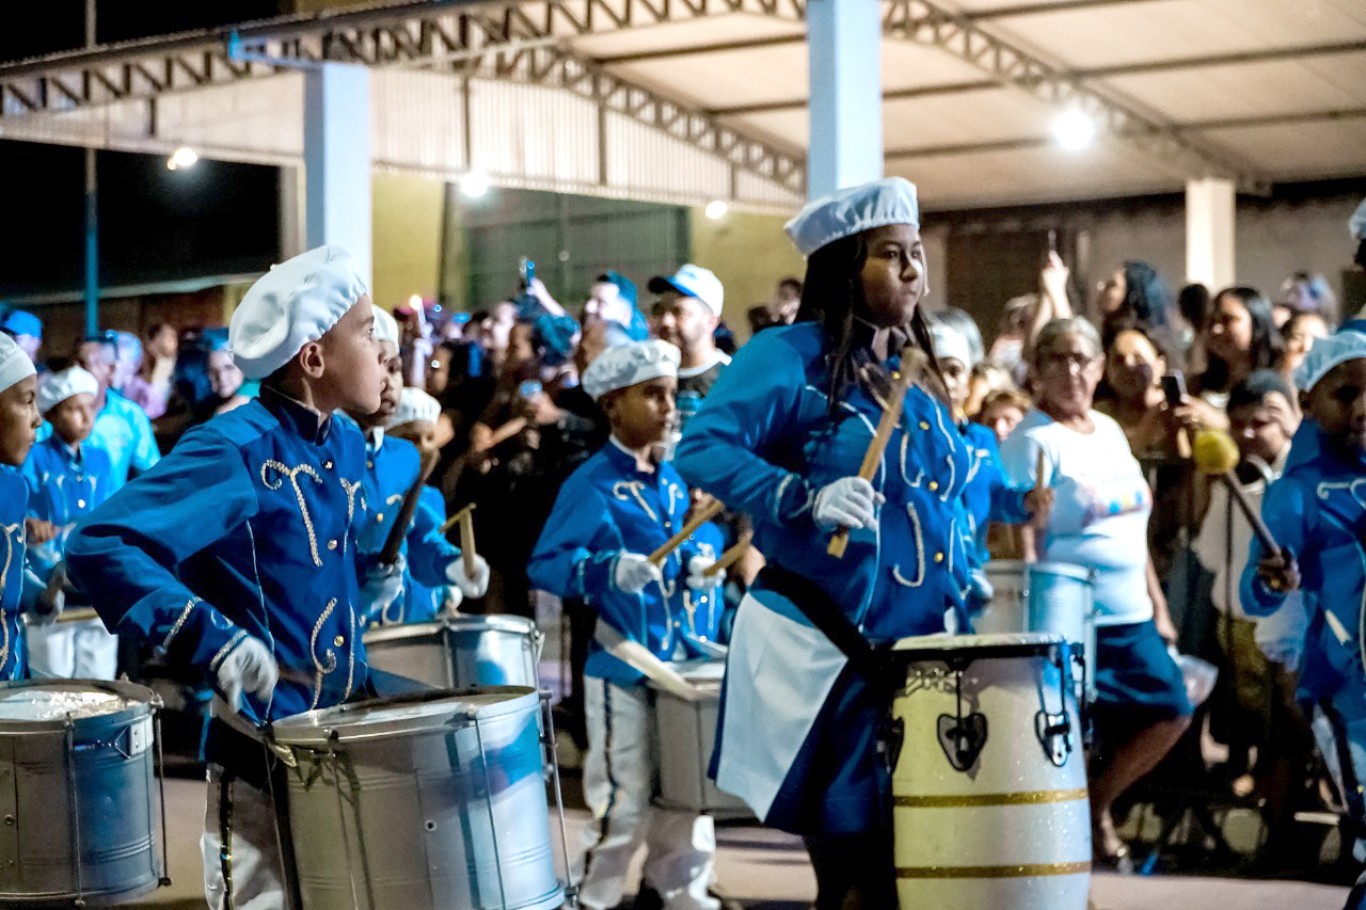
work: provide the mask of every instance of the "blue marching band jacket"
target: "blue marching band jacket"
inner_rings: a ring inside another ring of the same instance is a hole
[[[29,547],[28,565],[44,583],[62,557],[66,540],[77,523],[93,512],[112,492],[111,465],[107,452],[84,443],[77,455],[53,433],[35,444],[21,470],[29,489],[28,516],[57,525],[58,536],[48,543]]]
[[[700,592],[689,590],[685,583],[689,559],[698,555],[716,557],[721,535],[715,525],[705,524],[683,546],[671,553],[662,565],[663,584],[652,584],[639,594],[624,594],[612,583],[618,558],[624,551],[648,556],[683,527],[689,504],[689,490],[671,464],[663,461],[653,472],[640,470],[634,455],[612,440],[582,465],[565,481],[533,554],[529,573],[533,586],[565,598],[583,599],[597,611],[599,618],[664,661],[710,656],[707,643],[717,643],[722,619],[721,590],[716,586]],[[594,640],[584,673],[623,685],[641,683],[643,675],[606,651]]]
[[[852,531],[843,559],[826,554],[829,535],[817,529],[811,516],[817,492],[828,483],[856,474],[882,415],[882,406],[862,387],[848,389],[832,411],[824,334],[815,323],[802,323],[761,332],[738,353],[689,424],[677,449],[676,466],[685,479],[753,518],[756,545],[769,562],[797,574],[824,592],[871,641],[881,643],[963,627],[969,564],[962,497],[974,466],[966,443],[945,405],[917,386],[906,392],[903,413],[871,483],[885,498],[876,528]],[[845,658],[762,573],[738,611],[732,636],[715,768],[720,788],[743,797],[763,820],[796,831],[865,830],[876,823],[879,800],[871,739],[880,712],[860,707],[859,680],[844,672]],[[809,780],[812,754],[844,755],[842,768]],[[816,789],[826,817],[804,818],[801,803]],[[763,716],[762,731],[751,720]]]
[[[265,387],[259,398],[190,431],[170,454],[146,474],[113,496],[78,528],[67,543],[67,562],[74,581],[87,591],[106,626],[151,644],[160,656],[213,673],[228,654],[249,634],[268,645],[282,668],[280,683],[268,705],[247,694],[244,713],[261,723],[340,703],[366,686],[367,665],[360,633],[361,610],[356,567],[357,534],[366,512],[364,440],[353,424],[321,415]]]
[[[365,604],[362,627],[430,621],[434,619],[445,598],[446,568],[460,556],[460,549],[448,542],[439,529],[446,516],[440,490],[426,486],[422,491],[410,525],[399,548],[406,564],[402,595],[392,604]],[[413,443],[381,433],[366,440],[366,468],[363,482],[368,511],[358,533],[358,557],[361,574],[378,559],[408,491],[419,476],[421,465],[420,453]],[[336,418],[356,426],[349,417]]]
[[[25,520],[28,500],[28,486],[18,470],[8,465],[0,465],[0,682],[24,679],[28,674],[23,625],[21,619],[27,596],[35,595],[36,581],[27,585]]]

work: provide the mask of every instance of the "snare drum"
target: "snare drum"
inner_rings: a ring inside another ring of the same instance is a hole
[[[155,773],[155,713],[161,703],[150,690],[126,683],[82,680],[34,680],[0,686],[0,814],[6,823],[0,827],[0,907],[68,907],[122,902],[164,884],[164,855],[157,849],[156,821],[163,818]]]
[[[680,674],[703,693],[702,701],[690,702],[650,682],[655,692],[655,718],[659,760],[659,791],[655,801],[662,808],[702,813],[729,818],[752,817],[753,813],[740,798],[719,790],[708,774],[717,731],[721,685],[726,665],[722,659],[674,665]]]
[[[1021,910],[1086,910],[1091,858],[1090,817],[1084,754],[1068,644],[1056,635],[1026,633],[1005,635],[937,636],[901,640],[893,652],[907,664],[907,684],[894,701],[892,713],[902,739],[892,778],[895,859],[899,904],[904,908],[951,906]]]
[[[1057,562],[1026,563],[1016,560],[993,560],[985,565],[986,574],[994,589],[993,601],[973,622],[975,631],[982,634],[1029,632],[1051,632],[1062,636],[1064,640],[1081,646],[1080,661],[1083,672],[1078,675],[1087,704],[1095,702],[1095,656],[1097,647],[1092,573],[1083,567]]]
[[[303,910],[547,910],[561,906],[566,892],[556,873],[544,772],[546,759],[540,694],[525,687],[494,687],[460,693],[429,693],[355,703],[287,718],[272,725],[274,743],[291,748],[298,765],[288,770],[286,796],[296,875]]]
[[[479,616],[457,616],[429,623],[388,626],[368,631],[364,636],[368,663],[378,669],[446,689],[461,689],[476,686],[521,686],[538,689],[537,667],[544,637],[530,618],[492,614]]]

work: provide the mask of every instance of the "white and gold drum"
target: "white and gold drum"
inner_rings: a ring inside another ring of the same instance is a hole
[[[526,687],[492,687],[459,693],[429,693],[355,703],[287,718],[272,725],[273,742],[291,750],[296,766],[288,769],[285,801],[291,828],[295,878],[304,910],[549,910],[563,904],[566,888],[557,876],[545,779],[547,752],[540,695]]]
[[[717,731],[721,687],[725,669],[725,660],[707,660],[672,665],[678,672],[702,694],[698,701],[689,701],[651,682],[654,692],[659,775],[659,787],[655,803],[663,808],[703,813],[724,818],[752,817],[753,813],[740,798],[719,790],[708,774]]]
[[[126,683],[85,680],[33,680],[0,686],[0,907],[41,908],[99,906],[125,902],[165,883],[164,814],[155,771],[155,713],[161,703],[150,690]],[[163,826],[160,846],[155,832],[159,822]]]
[[[1084,567],[1058,562],[1038,562],[1030,564],[1017,560],[992,560],[985,565],[985,572],[994,589],[993,601],[973,621],[974,630],[981,634],[1002,634],[1022,632],[1051,632],[1062,636],[1064,640],[1081,646],[1077,662],[1082,669],[1078,680],[1088,704],[1095,701],[1096,614],[1093,593],[1093,573]]]
[[[538,665],[544,637],[532,620],[519,616],[491,614],[450,617],[430,623],[387,626],[367,631],[364,636],[368,663],[375,668],[444,689],[460,689],[476,686],[523,686],[534,689],[538,687]]]
[[[1022,634],[909,638],[896,643],[894,654],[907,665],[907,686],[896,695],[892,710],[894,727],[900,731],[900,747],[892,777],[895,864],[900,907],[910,910],[937,907],[1006,908],[1013,910],[1086,910],[1092,847],[1085,763],[1068,645],[1056,634]]]

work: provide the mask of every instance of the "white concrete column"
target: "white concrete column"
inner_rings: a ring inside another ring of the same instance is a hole
[[[881,178],[884,162],[880,65],[881,17],[879,0],[808,0],[807,14],[810,92],[809,114],[808,195],[812,200],[840,189]]]
[[[1203,178],[1187,182],[1186,190],[1186,280],[1205,284],[1214,293],[1236,282],[1235,228],[1236,224],[1236,186],[1232,180]]]
[[[340,245],[354,257],[368,286],[372,281],[372,207],[370,131],[370,72],[362,65],[324,63],[305,71],[304,140],[305,178],[305,246],[309,249],[326,244]]]

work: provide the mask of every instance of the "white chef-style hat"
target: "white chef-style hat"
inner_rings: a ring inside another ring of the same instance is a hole
[[[290,362],[306,344],[317,340],[333,327],[368,290],[349,254],[337,246],[324,246],[309,251],[275,266],[251,286],[232,317],[229,329],[229,346],[236,363],[247,379],[264,379]]]
[[[609,348],[596,357],[582,375],[581,383],[585,391],[596,401],[610,392],[660,377],[676,377],[681,359],[680,350],[672,344],[656,339],[633,342]]]
[[[935,321],[928,326],[934,353],[939,360],[956,359],[966,367],[971,367],[973,363],[970,346],[965,336],[954,327],[942,322]]]
[[[388,311],[376,305],[372,304],[375,320],[374,324],[373,335],[376,341],[387,341],[392,343],[397,347],[400,343],[399,326],[394,316]]]
[[[99,390],[98,382],[92,374],[78,366],[73,366],[59,372],[47,374],[39,380],[37,394],[37,406],[40,414],[45,414],[62,402],[78,394],[86,393],[97,397]]]
[[[4,392],[27,377],[35,374],[36,370],[32,361],[10,335],[0,331],[0,392]]]
[[[436,423],[441,413],[441,407],[437,400],[421,389],[414,387],[404,387],[402,391],[399,405],[387,423],[387,428],[393,428],[409,422],[419,421]]]
[[[695,298],[701,302],[718,318],[722,315],[724,300],[724,288],[722,282],[711,270],[690,263],[682,266],[672,276],[655,276],[648,284],[648,288],[652,293],[659,294],[672,290],[686,297]]]
[[[916,185],[900,177],[891,177],[843,190],[809,203],[784,228],[800,252],[806,256],[837,240],[875,228],[895,224],[920,225]]]
[[[1356,359],[1366,358],[1366,334],[1351,330],[1344,329],[1333,335],[1315,341],[1294,376],[1297,387],[1307,393],[1334,368],[1342,363]]]

